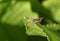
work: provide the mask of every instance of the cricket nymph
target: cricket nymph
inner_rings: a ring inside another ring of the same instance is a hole
[[[36,24],[41,23],[41,22],[43,18],[42,17],[37,19],[29,18],[29,20],[27,21],[29,21]]]

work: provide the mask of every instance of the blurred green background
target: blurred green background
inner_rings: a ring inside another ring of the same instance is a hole
[[[25,17],[32,18],[38,18],[42,17],[45,19],[40,23],[44,25],[47,24],[52,24],[53,23],[60,24],[60,0],[0,0],[0,41],[47,41],[47,38],[46,37],[38,36],[29,36],[25,33],[26,31],[25,32],[25,27],[23,21],[24,16]]]

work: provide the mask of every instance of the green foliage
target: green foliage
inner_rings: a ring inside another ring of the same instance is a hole
[[[51,13],[51,16],[50,17],[54,20],[57,21],[58,23],[60,23],[60,18],[59,18],[60,17],[60,0],[53,0],[53,1],[52,0],[47,0],[47,1],[45,1],[42,4],[46,8],[50,10]],[[52,17],[51,17],[52,16]]]
[[[29,35],[37,35],[46,36],[46,35],[41,28],[40,29],[37,25],[30,22],[29,22],[27,18],[24,20],[24,22],[26,27],[25,30],[26,28],[26,33]]]
[[[51,26],[49,25],[48,26],[45,26],[45,25],[42,26],[41,24],[35,24],[30,22],[30,21],[28,21],[28,19],[26,18],[24,19],[24,22],[26,27],[26,32],[28,35],[37,35],[38,36],[39,35],[39,36],[44,36],[44,37],[47,37],[48,41],[60,41],[60,38],[59,35],[57,35],[57,33],[54,33],[54,32],[57,32],[58,29],[56,30],[55,29],[50,29],[50,28],[54,28],[54,25]],[[55,25],[55,28],[57,27],[60,27],[60,25],[59,26],[58,25]],[[53,32],[52,30],[54,30]],[[49,27],[51,27],[49,28]],[[59,34],[59,33],[58,33]]]
[[[32,17],[30,18],[34,17],[32,18],[37,18],[38,16],[36,13],[31,11],[31,6],[30,2],[25,1],[27,2],[23,1],[25,2],[21,1],[2,1],[0,4],[0,9],[1,7],[0,12],[0,34],[1,32],[0,37],[0,41],[26,41],[26,37],[27,39],[25,32],[23,21],[23,17],[25,16],[28,17]],[[33,15],[35,16],[32,16]]]
[[[60,0],[43,0],[45,1],[37,0],[0,0],[0,41],[31,41],[29,40],[34,41],[32,40],[37,41],[35,39],[31,40],[32,39],[28,40],[28,38],[31,38],[28,36],[38,36],[41,38],[38,38],[42,40],[40,41],[48,41],[46,40],[50,41],[48,40],[53,41],[60,41]],[[29,22],[27,18],[25,20],[24,17],[32,18],[37,18],[42,17],[45,19],[41,22],[43,23],[37,24],[39,25],[30,22],[30,20]],[[44,24],[45,25],[40,25],[40,24]]]

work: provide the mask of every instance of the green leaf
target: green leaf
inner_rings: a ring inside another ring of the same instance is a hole
[[[35,17],[35,18],[39,16],[37,14],[32,12],[31,9],[31,7],[30,2],[16,2],[12,3],[12,1],[9,7],[8,7],[5,14],[2,18],[1,20],[2,22],[6,22],[12,24],[18,24],[24,16],[29,17]],[[35,16],[32,16],[33,15]],[[16,23],[16,21],[17,21],[17,22]]]
[[[60,0],[45,0],[47,1],[43,1],[42,5],[52,13],[48,14],[51,15],[50,18],[53,19],[53,20],[58,22],[59,24],[60,22]]]
[[[1,32],[0,37],[1,35],[0,39],[1,37],[2,39],[1,38],[0,41],[4,40],[5,41],[26,41],[26,37],[27,39],[25,32],[23,21],[23,17],[26,17],[24,16],[29,17],[37,18],[38,16],[36,12],[32,12],[31,7],[31,5],[29,1],[22,1],[24,0],[20,1],[12,0],[14,1],[2,1],[0,4],[0,9],[1,7],[0,12],[0,24]],[[5,38],[6,35],[7,38]],[[3,31],[4,31],[4,32],[3,33]],[[5,33],[6,33],[6,34],[5,35]]]
[[[38,28],[40,27],[35,24],[30,22],[29,22],[27,18],[25,18],[24,21],[26,27],[25,30],[26,28],[26,33],[29,35],[35,35],[42,36],[46,36],[46,35],[41,28]]]
[[[60,41],[60,38],[58,34],[60,34],[60,33],[57,32],[59,31],[54,30],[54,28],[53,30],[48,28],[51,26],[47,26],[49,27],[39,25],[39,27],[43,27],[42,28],[47,35],[48,37],[46,38],[50,41]],[[52,27],[53,29],[53,25]]]
[[[24,21],[26,28],[26,33],[29,35],[36,35],[43,36],[47,37],[48,41],[60,41],[59,33],[60,35],[59,31],[58,33],[57,30],[53,30],[49,28],[49,27],[53,28],[54,27],[49,25],[47,26],[43,26],[40,24],[36,24],[32,23],[29,21],[28,20],[30,19],[25,18]],[[58,27],[57,25],[56,27]],[[59,27],[60,27],[60,26],[59,25]]]

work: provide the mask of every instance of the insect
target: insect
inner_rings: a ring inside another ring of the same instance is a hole
[[[28,20],[29,21],[36,24],[41,23],[41,22],[43,18],[41,17],[42,18],[35,19],[31,18],[27,18]]]

